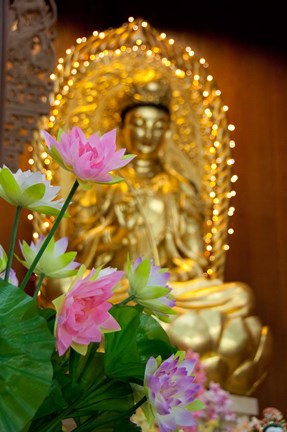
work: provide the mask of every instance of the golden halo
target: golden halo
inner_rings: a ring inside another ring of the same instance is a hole
[[[101,134],[120,125],[122,109],[136,98],[135,87],[155,81],[169,86],[171,101],[169,107],[173,121],[172,144],[167,150],[166,156],[171,164],[174,158],[181,161],[181,167],[197,186],[204,208],[205,218],[203,230],[206,248],[205,255],[211,262],[206,277],[222,277],[224,269],[227,234],[229,201],[231,188],[231,175],[230,136],[226,114],[220,91],[208,69],[208,65],[204,59],[197,57],[190,47],[182,47],[158,32],[141,18],[124,24],[119,28],[100,33],[95,32],[88,38],[83,38],[75,48],[68,50],[67,56],[59,62],[55,73],[54,92],[51,98],[51,114],[46,126],[51,134],[56,136],[59,128],[66,130],[77,124],[88,135],[97,132]],[[37,169],[46,169],[36,153],[35,157]],[[52,168],[51,175],[55,174]]]

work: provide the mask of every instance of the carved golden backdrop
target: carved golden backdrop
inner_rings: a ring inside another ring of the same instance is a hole
[[[205,249],[204,254],[209,263],[204,270],[204,277],[213,278],[222,278],[225,264],[225,253],[228,248],[227,237],[228,219],[234,209],[229,206],[232,180],[231,169],[233,162],[230,151],[234,141],[230,138],[229,126],[226,114],[227,109],[222,100],[220,91],[208,69],[208,63],[202,58],[197,57],[191,48],[178,46],[164,34],[159,33],[143,20],[139,19],[128,23],[117,29],[113,29],[79,40],[76,48],[66,51],[66,58],[59,59],[54,77],[54,91],[51,102],[51,114],[46,127],[50,128],[50,133],[56,135],[59,128],[66,129],[78,124],[88,135],[96,131],[101,134],[112,128],[119,127],[121,111],[132,97],[140,97],[139,93],[134,92],[134,84],[139,86],[152,80],[168,81],[172,95],[170,106],[171,116],[173,120],[172,144],[165,156],[170,158],[170,163],[180,164],[180,170],[186,172],[199,191],[205,217],[202,229]],[[46,172],[49,177],[58,176],[51,163],[47,166],[47,158],[42,159],[40,155],[36,153],[37,166]],[[43,232],[42,221],[36,221],[35,227],[38,232]],[[67,188],[67,177],[62,185]],[[49,230],[49,220],[45,220],[47,228]]]

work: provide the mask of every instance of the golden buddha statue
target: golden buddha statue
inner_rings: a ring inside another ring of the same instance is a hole
[[[217,381],[227,390],[236,394],[251,395],[266,376],[270,360],[271,344],[270,332],[253,313],[254,297],[251,288],[242,282],[223,282],[228,222],[231,209],[229,202],[232,195],[230,137],[224,106],[218,89],[204,59],[197,59],[189,46],[182,50],[168,42],[143,20],[137,20],[100,36],[94,35],[62,59],[57,73],[49,123],[50,133],[56,135],[59,127],[65,129],[77,124],[88,134],[96,131],[103,133],[116,126],[118,133],[118,144],[137,156],[120,173],[126,181],[109,187],[98,185],[88,191],[77,191],[71,207],[73,225],[67,219],[63,221],[58,235],[68,235],[70,249],[78,251],[77,259],[88,267],[108,265],[123,269],[128,253],[132,259],[140,256],[153,258],[156,264],[169,268],[171,275],[171,284],[176,301],[177,316],[166,328],[173,342],[181,348],[198,351],[206,368],[208,378]],[[41,154],[35,150],[36,168],[41,167],[62,189],[64,195],[74,180],[70,174],[50,164],[48,169],[43,166]],[[53,296],[53,289],[60,289],[51,285],[41,294],[48,302]],[[124,283],[115,294],[114,302],[120,299],[127,289]],[[43,233],[43,220],[35,219],[34,228]]]

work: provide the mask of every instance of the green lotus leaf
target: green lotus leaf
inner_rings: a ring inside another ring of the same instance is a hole
[[[0,430],[7,432],[21,431],[31,420],[46,396],[52,381],[53,371],[51,357],[55,344],[54,337],[49,330],[45,319],[40,316],[36,301],[18,288],[0,279],[0,398]]]

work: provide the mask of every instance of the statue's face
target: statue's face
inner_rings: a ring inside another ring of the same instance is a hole
[[[137,155],[142,158],[148,159],[157,157],[159,152],[163,146],[167,131],[169,130],[170,124],[170,114],[160,107],[150,106],[139,106],[131,109],[126,113],[123,123],[123,130],[122,128],[124,142],[123,143],[129,152]]]

